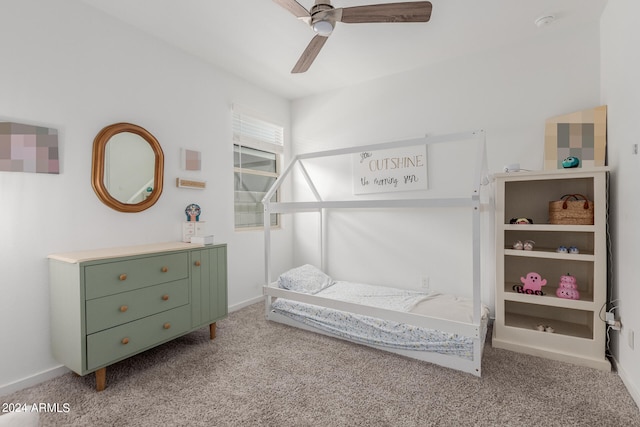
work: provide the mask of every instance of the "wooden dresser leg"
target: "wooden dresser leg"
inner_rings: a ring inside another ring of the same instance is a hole
[[[209,325],[210,329],[210,338],[211,340],[215,339],[216,335],[216,324],[215,322]]]
[[[96,384],[96,391],[101,392],[99,391],[103,391],[105,389],[106,381],[106,367],[96,370],[95,372]]]

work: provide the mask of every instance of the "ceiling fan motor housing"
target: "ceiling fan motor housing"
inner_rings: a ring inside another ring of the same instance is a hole
[[[336,21],[331,15],[326,13],[328,11],[334,10],[334,8],[330,3],[325,0],[316,0],[315,5],[310,9],[311,21],[311,26],[316,33],[322,36],[329,36],[333,31]]]
[[[334,9],[334,8],[329,1],[325,0],[316,0],[316,2],[312,8],[310,9],[310,13],[312,16],[319,12]]]

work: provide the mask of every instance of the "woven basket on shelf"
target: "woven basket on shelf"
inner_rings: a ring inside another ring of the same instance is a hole
[[[562,196],[561,200],[549,202],[549,220],[551,224],[574,225],[594,225],[594,208],[593,201],[589,201],[586,197],[580,194],[569,194]]]

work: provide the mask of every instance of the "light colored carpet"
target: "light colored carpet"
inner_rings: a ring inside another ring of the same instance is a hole
[[[590,369],[492,348],[488,342],[484,353],[482,378],[267,321],[264,316],[264,305],[259,303],[235,312],[218,324],[217,338],[210,342],[206,328],[107,368],[107,388],[101,393],[94,392],[95,382],[93,374],[83,377],[67,374],[28,389],[0,398],[2,402],[50,403],[69,404],[69,413],[41,413],[40,418],[42,426],[490,426],[640,426],[640,413],[617,374]]]

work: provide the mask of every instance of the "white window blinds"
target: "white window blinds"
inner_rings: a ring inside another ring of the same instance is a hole
[[[283,150],[283,127],[270,122],[253,113],[234,105],[232,112],[232,123],[234,162],[234,201],[235,225],[236,229],[255,229],[263,227],[264,219],[264,207],[262,203],[262,199],[278,177],[280,157]],[[271,225],[276,227],[279,223],[279,214],[271,214]],[[279,192],[275,193],[273,201],[277,200]]]
[[[243,146],[247,146],[281,153],[283,148],[284,136],[283,127],[261,119],[252,114],[247,112],[242,108],[234,105],[232,113],[232,123],[233,139],[234,143]]]

